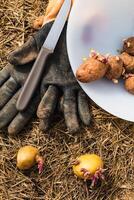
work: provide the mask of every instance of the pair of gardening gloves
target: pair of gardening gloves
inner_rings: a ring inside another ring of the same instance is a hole
[[[44,74],[42,74],[42,78],[38,87],[29,104],[25,110],[21,112],[17,111],[16,104],[22,88],[27,78],[35,60],[51,28],[53,21],[49,22],[50,23],[45,23],[41,29],[30,37],[27,42],[16,50],[11,53],[8,57],[9,64],[3,68],[0,72],[0,128],[7,127],[9,134],[15,134],[21,131],[26,125],[36,112],[41,124],[39,126],[41,130],[47,130],[50,126],[53,115],[59,110],[63,112],[65,120],[65,122],[69,132],[75,132],[79,129],[80,125],[80,119],[85,125],[89,125],[90,121],[90,116],[87,97],[78,84],[73,74],[69,61],[67,53],[66,40],[66,30],[67,24],[65,26],[58,43],[53,54],[48,58],[45,68]]]

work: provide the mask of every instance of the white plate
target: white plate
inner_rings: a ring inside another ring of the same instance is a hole
[[[134,31],[134,0],[75,0],[69,19],[67,33],[67,44],[70,63],[75,74],[77,69],[82,62],[82,57],[88,57],[91,48],[92,48],[101,53],[117,54],[117,50],[121,48],[123,39],[133,35]],[[87,84],[79,83],[83,89],[92,100],[101,107],[105,110],[114,115],[123,119],[134,122],[134,95],[129,94],[124,88],[123,80],[116,85],[105,79],[101,80]]]

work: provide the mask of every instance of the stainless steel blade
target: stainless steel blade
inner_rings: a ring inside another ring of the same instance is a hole
[[[48,35],[43,45],[43,47],[48,49],[52,52],[53,52],[58,41],[61,33],[65,24],[67,18],[71,7],[71,0],[65,0],[65,1],[62,6],[56,18]]]

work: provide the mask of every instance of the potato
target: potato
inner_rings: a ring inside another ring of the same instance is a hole
[[[77,71],[76,74],[77,79],[82,82],[87,83],[85,82],[90,82],[100,79],[105,75],[108,68],[108,65],[105,63],[101,62],[101,61],[96,59],[96,58],[91,57],[89,58],[81,65],[80,66]]]
[[[134,94],[134,76],[131,76],[125,80],[125,87],[128,92],[132,94]]]
[[[33,28],[37,30],[41,28],[44,20],[44,16],[42,16],[44,15],[40,16],[35,20],[34,20],[33,24]]]
[[[123,48],[123,52],[125,52],[133,56],[134,56],[134,37],[131,37],[129,38],[124,41]]]
[[[134,56],[129,55],[129,54],[125,52],[121,54],[120,57],[122,59],[124,66],[125,69],[127,73],[134,73]]]
[[[108,70],[106,74],[106,77],[111,80],[119,79],[121,76],[123,72],[123,61],[118,57],[120,56],[111,56],[108,58],[108,62],[109,66]]]
[[[33,28],[38,30],[39,29],[44,25],[49,22],[55,20],[56,17],[64,2],[64,0],[49,0],[48,3],[47,7],[45,11],[45,14],[43,16],[39,16],[33,23]],[[74,1],[75,0],[72,0],[72,5]]]

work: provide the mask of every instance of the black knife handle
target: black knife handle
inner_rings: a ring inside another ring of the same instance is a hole
[[[27,106],[29,102],[32,97],[34,92],[36,89],[41,77],[43,70],[44,67],[47,59],[48,57],[52,52],[51,50],[50,52],[50,50],[43,47],[42,47],[35,62],[29,75],[23,87],[20,95],[17,102],[16,106],[19,111],[23,111]]]

